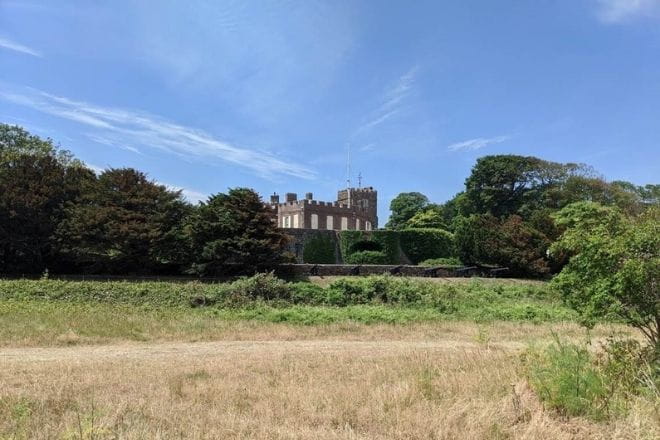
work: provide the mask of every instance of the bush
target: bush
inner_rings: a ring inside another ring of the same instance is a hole
[[[402,250],[414,265],[422,261],[433,258],[450,257],[453,252],[453,236],[450,232],[440,229],[405,229],[400,232],[400,245]]]
[[[305,263],[316,264],[333,264],[336,262],[335,247],[335,243],[328,235],[317,233],[317,235],[306,242],[303,251],[303,260]]]
[[[607,397],[608,391],[603,382],[603,378],[593,364],[591,355],[586,348],[573,344],[564,344],[558,340],[543,351],[534,353],[528,359],[529,363],[528,376],[531,384],[538,394],[542,401],[552,408],[567,416],[587,416],[597,419],[603,418],[604,414],[601,403]]]
[[[654,396],[658,396],[658,371],[657,360],[649,347],[643,348],[636,340],[619,340],[609,339],[600,354],[593,354],[587,347],[563,342],[557,339],[554,344],[541,351],[534,351],[525,355],[526,372],[530,382],[543,402],[563,415],[572,416],[585,416],[598,420],[625,413],[632,399],[648,391]]]
[[[377,265],[388,264],[388,260],[387,256],[384,252],[380,251],[369,251],[365,250],[352,253],[348,257],[346,263],[351,264],[372,264]]]
[[[458,267],[461,267],[465,265],[456,257],[450,257],[448,258],[438,258],[428,259],[423,261],[419,263],[419,265],[432,267],[435,266]]]
[[[409,313],[431,314],[437,318],[442,315],[448,318],[484,321],[496,319],[533,322],[574,320],[577,314],[564,306],[558,295],[545,284],[495,284],[476,281],[459,285],[438,283],[401,277],[385,276],[354,277],[340,278],[326,288],[307,282],[287,283],[269,274],[260,274],[226,283],[174,282],[122,282],[35,280],[0,280],[0,305],[10,303],[60,303],[54,307],[69,307],[61,303],[85,305],[102,303],[114,306],[161,309],[197,307],[206,309],[221,316],[252,316],[257,310],[266,308],[283,309],[300,306],[321,306],[386,305],[394,309],[411,309]]]
[[[340,248],[343,261],[347,262],[352,253],[364,250],[376,250],[375,247],[380,245],[380,250],[387,256],[386,264],[397,264],[400,262],[399,247],[399,235],[398,231],[384,230],[378,230],[376,231],[341,231],[339,234],[340,240]],[[364,242],[374,242],[371,249],[364,249]],[[356,243],[363,243],[359,245]]]

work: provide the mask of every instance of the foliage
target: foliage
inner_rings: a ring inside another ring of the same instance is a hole
[[[93,178],[93,174],[78,162],[72,159],[70,153],[58,150],[50,140],[42,140],[18,127],[0,124],[0,272],[29,273],[39,273],[57,260],[58,246],[53,236],[58,224],[64,216],[64,205],[68,202],[76,200],[85,181]]]
[[[422,261],[432,258],[448,257],[453,254],[453,235],[447,231],[440,229],[405,229],[400,231],[400,244],[402,251],[406,254],[413,264],[417,264]]]
[[[660,208],[654,206],[638,218],[625,218],[618,209],[604,207],[592,202],[582,202],[570,205],[558,212],[555,218],[558,225],[566,229],[559,241],[552,246],[552,252],[562,252],[571,255],[569,262],[552,282],[562,293],[567,303],[578,311],[587,325],[597,317],[613,315],[621,318],[641,331],[652,345],[660,350],[660,294],[658,290],[660,279]]]
[[[574,164],[565,165],[536,158],[512,155],[495,155],[479,158],[465,184],[465,192],[469,205],[470,213],[485,214],[490,214],[496,217],[505,217],[530,211],[541,206],[543,202],[542,196],[544,191],[562,181],[568,175],[583,172],[585,167]]]
[[[410,192],[406,193],[401,193],[391,201],[390,206],[391,213],[390,218],[386,226],[389,229],[400,229],[405,227],[406,223],[418,213],[424,210],[429,202],[426,196],[418,192]]]
[[[380,251],[373,251],[365,250],[363,251],[357,251],[350,254],[347,259],[346,263],[351,264],[366,264],[379,265],[388,264],[388,257],[384,252]]]
[[[362,250],[368,250],[364,248],[364,242],[372,241],[378,245],[378,249],[382,251],[387,257],[386,264],[397,264],[400,262],[399,247],[399,232],[391,230],[378,230],[374,231],[340,231],[339,236],[340,248],[343,261],[348,261],[352,253]],[[377,249],[374,246],[373,250]]]
[[[340,278],[324,288],[310,283],[286,283],[267,273],[226,283],[175,282],[126,282],[35,280],[0,280],[0,304],[31,303],[84,304],[104,304],[127,305],[132,307],[187,308],[191,307],[218,310],[235,309],[246,310],[242,316],[255,316],[254,310],[263,310],[265,306],[280,309],[289,309],[294,306],[333,306],[376,305],[385,304],[392,308],[411,308],[418,311],[421,320],[427,314],[435,319],[446,318],[484,321],[495,320],[528,321],[536,322],[573,320],[575,316],[545,284],[509,284],[473,282],[457,285],[387,276]],[[414,312],[405,312],[406,316],[412,316]]]
[[[423,261],[418,264],[424,266],[432,267],[437,266],[461,267],[465,265],[456,257],[448,257],[446,258],[438,258],[428,259]]]
[[[568,416],[588,416],[595,419],[600,419],[604,418],[603,403],[608,398],[608,390],[603,382],[603,378],[593,363],[592,357],[587,348],[573,344],[565,344],[558,341],[543,351],[530,354],[528,360],[528,376],[531,384],[542,400],[550,407]]]
[[[333,264],[336,262],[335,247],[334,241],[327,235],[318,232],[313,238],[308,239],[305,243],[303,250],[303,260],[305,263],[318,264]]]
[[[412,229],[446,229],[446,226],[441,206],[434,205],[433,208],[418,212],[405,223],[405,228]]]
[[[544,235],[527,224],[518,216],[511,216],[504,220],[500,220],[490,215],[473,215],[467,218],[463,218],[455,226],[455,244],[457,254],[460,260],[468,264],[493,264],[509,268],[512,274],[526,276],[541,276],[549,272],[549,264],[546,253],[551,243]]]
[[[247,188],[230,189],[227,194],[220,193],[211,197],[205,202],[200,204],[190,220],[190,233],[194,262],[192,269],[197,274],[222,274],[224,264],[234,264],[246,272],[272,267],[280,261],[287,238],[271,220],[270,214],[257,193]]]
[[[62,257],[68,262],[88,272],[105,273],[149,273],[156,272],[168,263],[180,268],[187,259],[187,244],[182,236],[181,224],[191,208],[182,199],[179,191],[170,191],[164,186],[149,180],[146,175],[134,169],[107,169],[94,181],[77,202],[67,207],[66,218],[59,227],[57,233]]]
[[[603,351],[595,355],[587,346],[563,342],[556,338],[553,344],[541,350],[531,350],[524,355],[525,371],[530,383],[544,403],[564,415],[571,416],[585,416],[598,420],[625,413],[634,397],[646,393],[658,396],[658,367],[651,351],[643,349],[637,341],[629,339],[623,340],[609,339],[603,346]]]

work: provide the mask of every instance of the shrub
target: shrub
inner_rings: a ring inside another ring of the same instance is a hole
[[[352,253],[348,257],[346,263],[351,264],[372,264],[376,265],[387,264],[388,260],[387,256],[384,252],[380,251],[369,251],[365,250]]]
[[[521,217],[513,215],[506,219],[499,219],[491,215],[473,215],[466,218],[462,218],[456,222],[454,237],[457,255],[465,263],[495,264],[501,266],[508,267],[515,276],[541,276],[549,273],[549,266],[546,253],[550,245],[549,239],[523,221]]]
[[[400,245],[402,250],[414,265],[422,261],[433,258],[446,257],[450,257],[453,252],[453,236],[450,232],[440,229],[405,229],[400,232]]]
[[[243,277],[221,288],[221,293],[220,298],[224,305],[232,306],[237,305],[244,305],[249,302],[254,301],[267,301],[280,300],[287,301],[291,299],[292,290],[291,285],[276,277],[272,273],[259,273],[249,277]]]
[[[332,264],[336,262],[335,247],[334,241],[328,236],[324,234],[318,233],[317,235],[306,242],[303,251],[303,260],[305,263],[316,264]]]
[[[376,250],[376,246],[380,246],[380,250],[387,256],[385,264],[396,264],[400,262],[399,247],[399,235],[398,231],[384,230],[378,230],[376,231],[342,231],[339,233],[342,258],[344,262],[349,262],[349,258],[352,253],[367,250]],[[364,242],[373,242],[375,245],[365,245]],[[373,249],[366,249],[365,246],[371,246]]]
[[[603,346],[603,351],[594,355],[586,346],[564,343],[557,339],[552,345],[541,351],[532,352],[525,354],[526,372],[531,384],[543,402],[563,415],[574,416],[585,416],[595,419],[601,419],[626,412],[633,398],[647,392],[653,396],[658,396],[658,367],[655,355],[650,347],[642,347],[639,342],[631,339],[617,340],[610,338]]]
[[[465,265],[457,258],[455,257],[450,257],[446,258],[438,258],[428,259],[423,261],[418,264],[424,266],[440,266],[457,267],[461,267]]]
[[[584,347],[573,344],[565,344],[558,340],[543,351],[533,353],[529,356],[527,373],[531,384],[538,394],[542,401],[550,407],[567,416],[588,416],[595,419],[602,419],[604,415],[602,404],[603,400],[607,397],[608,391],[603,382],[603,378],[595,367],[590,352]]]

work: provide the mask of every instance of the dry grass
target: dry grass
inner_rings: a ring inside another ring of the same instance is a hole
[[[465,323],[418,324],[407,326],[338,325],[325,327],[301,327],[237,323],[220,341],[195,343],[181,342],[40,348],[0,348],[0,438],[120,438],[124,439],[167,438],[435,439],[506,439],[658,438],[660,434],[658,415],[651,406],[640,401],[624,419],[598,424],[580,419],[564,420],[543,409],[521,378],[518,352],[530,342],[546,343],[551,330],[572,340],[584,334],[574,325],[539,326],[498,323],[486,327]],[[600,327],[594,334],[601,337],[612,330]]]

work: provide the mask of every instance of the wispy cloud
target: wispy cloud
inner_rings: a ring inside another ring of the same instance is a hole
[[[2,48],[33,56],[36,57],[44,57],[40,52],[29,47],[10,40],[6,38],[0,37],[0,48]]]
[[[99,144],[118,148],[138,154],[143,155],[141,151],[137,148],[129,145],[125,145],[120,142],[101,136],[94,134],[87,133],[89,134],[85,135],[91,140]]]
[[[508,135],[503,136],[499,136],[490,138],[485,138],[481,137],[455,143],[448,146],[447,149],[451,151],[471,151],[480,149],[492,144],[496,144],[504,142],[512,137]]]
[[[205,201],[208,197],[208,195],[198,191],[175,185],[157,181],[157,183],[165,186],[169,189],[173,191],[181,191],[181,193],[189,202],[196,203],[201,201]]]
[[[628,21],[632,19],[651,16],[660,16],[660,0],[598,0],[598,9],[597,13],[600,20],[606,23],[620,23]]]
[[[94,133],[99,141],[134,149],[140,152],[137,146],[161,150],[177,155],[187,160],[214,160],[226,162],[248,169],[260,177],[272,179],[278,176],[288,176],[307,179],[316,177],[313,171],[292,161],[280,159],[268,153],[237,146],[215,138],[204,131],[172,122],[148,113],[132,110],[103,107],[54,95],[34,89],[28,88],[25,93],[19,93],[0,91],[0,98],[96,129]]]
[[[419,68],[418,66],[414,66],[399,78],[394,85],[385,90],[378,106],[374,111],[370,112],[363,123],[356,130],[354,136],[367,132],[377,126],[390,119],[401,111],[401,106],[406,98],[412,93],[415,83]]]

